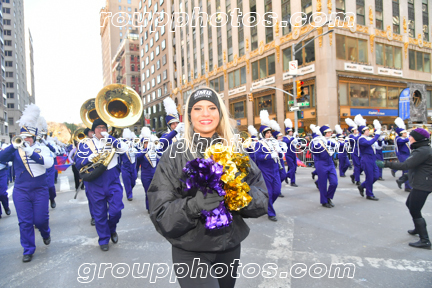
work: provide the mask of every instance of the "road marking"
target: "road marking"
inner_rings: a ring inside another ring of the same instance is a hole
[[[69,178],[67,176],[59,176],[58,178],[60,181],[60,191],[67,191],[74,190],[70,188]]]
[[[383,193],[390,197],[399,202],[404,203],[406,202],[406,198],[408,194],[409,193],[403,192],[407,194],[406,197],[400,195],[396,193],[394,189],[390,189],[386,187],[382,184],[375,182],[374,187],[375,192],[382,192]],[[396,189],[398,189],[397,187]],[[402,189],[401,191],[403,191]],[[375,194],[377,193],[373,193]]]

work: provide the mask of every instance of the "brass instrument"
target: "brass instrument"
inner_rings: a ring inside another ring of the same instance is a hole
[[[266,140],[268,145],[270,148],[271,152],[275,152],[280,153],[282,152],[279,152],[280,148],[279,144],[277,140],[273,138],[267,138],[269,139],[264,139]],[[282,165],[279,157],[278,156],[276,160],[275,158],[275,163],[278,163],[279,169],[280,170],[284,169]],[[276,149],[276,148],[278,145],[279,149]]]
[[[104,121],[107,125],[111,126],[111,136],[118,138],[122,136],[122,128],[130,126],[136,123],[140,118],[143,112],[143,107],[141,97],[131,88],[122,84],[111,84],[104,87],[98,94],[94,100],[94,104],[98,117]],[[114,156],[116,149],[111,146],[111,151],[106,151],[98,155],[87,165],[80,169],[80,177],[85,181],[91,182],[98,178],[106,169]],[[91,101],[81,109],[81,115],[82,119],[88,121],[87,126],[95,120],[91,115],[95,116],[92,109]],[[94,171],[88,171],[93,167]]]
[[[95,105],[95,98],[91,98],[83,103],[80,110],[80,115],[84,125],[90,129],[92,128],[92,124],[95,120],[100,118],[96,110]]]
[[[239,136],[242,141],[242,145],[244,149],[246,149],[250,147],[252,143],[252,139],[250,134],[246,131],[240,131],[239,134]]]
[[[20,148],[24,146],[28,145],[26,141],[24,141],[23,137],[22,137],[18,135],[12,138],[11,143],[16,147]]]
[[[85,136],[84,131],[85,129],[84,128],[80,128],[78,129],[74,132],[74,133],[72,137],[73,140],[79,142],[85,138],[86,138],[86,134]]]

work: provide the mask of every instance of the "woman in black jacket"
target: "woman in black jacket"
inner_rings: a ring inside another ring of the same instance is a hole
[[[422,128],[418,128],[410,132],[409,142],[410,140],[411,155],[406,161],[401,163],[397,162],[381,161],[377,161],[377,165],[380,167],[388,167],[397,170],[409,170],[408,175],[409,183],[413,188],[408,197],[406,203],[414,222],[415,228],[414,230],[408,230],[409,234],[414,235],[419,234],[420,238],[419,242],[409,243],[410,246],[420,248],[431,249],[431,243],[429,239],[425,220],[422,216],[421,211],[428,196],[432,190],[432,149],[430,146],[430,136],[429,132]]]
[[[204,158],[204,152],[211,142],[218,138],[227,139],[221,143],[228,146],[234,136],[234,131],[231,125],[227,110],[223,102],[214,90],[206,88],[202,88],[193,92],[186,102],[185,129],[185,138],[175,143],[166,150],[160,161],[148,192],[151,219],[157,231],[172,244],[172,251],[173,263],[179,263],[189,265],[183,271],[176,269],[176,274],[181,287],[234,287],[238,268],[234,260],[240,258],[240,243],[249,235],[249,228],[242,218],[256,218],[267,214],[268,198],[267,190],[261,172],[253,161],[249,161],[250,165],[249,174],[243,179],[250,187],[249,194],[253,199],[248,206],[237,212],[231,211],[234,220],[229,226],[211,230],[205,228],[205,219],[201,217],[201,210],[212,211],[224,199],[215,191],[204,196],[202,192],[196,189],[185,191],[186,186],[181,180],[183,168],[187,162],[196,158]],[[216,273],[217,263],[221,263],[223,270]],[[199,267],[206,266],[207,268],[197,270],[198,263],[193,258],[199,258]],[[209,275],[226,275],[220,278],[214,278]]]

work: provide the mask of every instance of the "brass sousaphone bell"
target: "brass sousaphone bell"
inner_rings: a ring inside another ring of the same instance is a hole
[[[79,142],[83,139],[87,137],[86,136],[84,133],[85,128],[84,130],[84,128],[80,128],[76,130],[73,135],[73,140]]]
[[[91,98],[83,103],[80,110],[80,115],[84,125],[90,129],[92,128],[92,124],[95,120],[100,118],[96,110],[95,105],[95,98]]]

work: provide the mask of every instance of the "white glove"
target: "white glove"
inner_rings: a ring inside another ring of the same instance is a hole
[[[33,153],[33,148],[28,145],[29,146],[23,146],[22,148],[25,152],[28,157],[30,157]]]
[[[277,152],[272,152],[271,155],[271,157],[275,159],[279,157]]]
[[[377,132],[376,130],[375,135],[380,135],[381,133],[381,129],[377,129]]]
[[[298,134],[298,132],[294,132],[293,135],[294,138],[297,138]]]
[[[13,162],[11,160],[9,163],[8,161],[8,165],[10,168],[13,164]]]
[[[91,162],[92,162],[92,160],[98,155],[96,154],[92,154],[88,157],[88,161]]]
[[[20,147],[14,143],[13,144],[14,149],[18,149]]]
[[[184,132],[184,127],[185,125],[182,121],[181,124],[180,122],[174,130],[177,131],[178,134],[181,134],[179,133]]]
[[[41,142],[46,145],[48,144],[46,140],[43,138],[41,138]]]
[[[100,133],[102,134],[101,135],[106,138],[110,137],[109,136],[109,133],[105,131]]]

